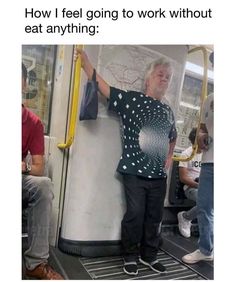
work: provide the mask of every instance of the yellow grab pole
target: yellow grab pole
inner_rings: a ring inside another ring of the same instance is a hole
[[[200,113],[199,120],[196,133],[195,141],[194,143],[192,152],[190,156],[186,158],[185,158],[174,156],[172,159],[176,161],[188,161],[192,159],[196,153],[198,148],[197,141],[197,137],[199,133],[201,120],[202,109],[204,101],[207,95],[208,75],[207,77],[208,66],[208,62],[207,51],[205,47],[203,47],[199,46],[192,49],[188,52],[189,54],[194,52],[201,51],[203,52],[204,66],[203,81],[202,83],[201,96]]]
[[[80,86],[81,68],[81,61],[80,57],[79,57],[76,62],[74,71],[73,88],[73,93],[71,103],[71,108],[70,117],[68,134],[67,138],[66,143],[58,143],[57,147],[61,149],[65,149],[70,147],[73,142],[74,138],[75,132],[76,123],[78,110],[79,90]],[[77,47],[82,48],[82,45],[77,45]]]

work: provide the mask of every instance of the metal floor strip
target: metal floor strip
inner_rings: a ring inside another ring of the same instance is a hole
[[[139,279],[146,280],[176,280],[174,279],[181,280],[179,279],[188,280],[202,280],[203,278],[193,271],[169,255],[164,252],[160,252],[158,255],[158,258],[167,269],[167,273],[157,273],[153,271],[149,268],[138,262],[138,266],[139,274],[136,276],[130,276],[124,273],[123,268],[123,259],[121,256],[111,257],[89,258],[79,258],[80,262],[93,280],[141,280]]]

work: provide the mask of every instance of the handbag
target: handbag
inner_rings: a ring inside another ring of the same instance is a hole
[[[82,99],[80,108],[80,112],[79,119],[82,120],[88,120],[95,119],[97,118],[98,110],[98,83],[96,80],[96,70],[94,69],[93,71],[92,80],[88,80],[85,86],[84,93]]]

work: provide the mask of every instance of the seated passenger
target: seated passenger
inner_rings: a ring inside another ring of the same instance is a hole
[[[201,161],[202,156],[201,149],[198,148],[196,155],[189,161],[185,162],[179,162],[179,173],[180,181],[185,184],[183,188],[187,198],[195,202],[197,201],[198,185],[198,178],[200,173]],[[178,224],[180,234],[188,239],[191,235],[191,223],[193,219],[197,218],[197,206],[194,207],[187,211],[183,211],[178,213]],[[189,135],[189,139],[192,144],[194,144],[197,128],[193,128]],[[183,151],[181,156],[185,158],[190,156],[193,149],[191,145],[184,151]]]
[[[47,261],[49,256],[49,232],[52,204],[53,197],[52,188],[52,183],[50,179],[46,177],[43,177],[44,169],[44,135],[43,126],[39,118],[32,112],[22,105],[22,198],[28,202],[28,248],[24,254],[25,264],[26,268],[25,275],[30,278],[48,280],[63,280],[62,276],[56,272],[49,266]],[[26,90],[27,68],[22,64],[22,92]],[[32,164],[26,162],[26,157],[29,152],[32,158]]]

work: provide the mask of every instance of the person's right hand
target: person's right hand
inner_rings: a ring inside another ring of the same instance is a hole
[[[81,62],[81,66],[86,74],[89,80],[91,80],[93,75],[94,69],[94,68],[89,59],[86,53],[80,48],[76,47],[75,49],[74,47],[74,61],[76,61],[80,55]],[[102,77],[97,73],[96,74],[96,80],[98,83],[98,87],[101,94],[108,98],[110,97],[110,87]]]
[[[89,61],[86,53],[80,48],[76,47],[74,50],[74,54],[73,57],[75,62],[78,58],[80,55],[81,60],[81,64],[83,68],[87,62],[88,63]]]

